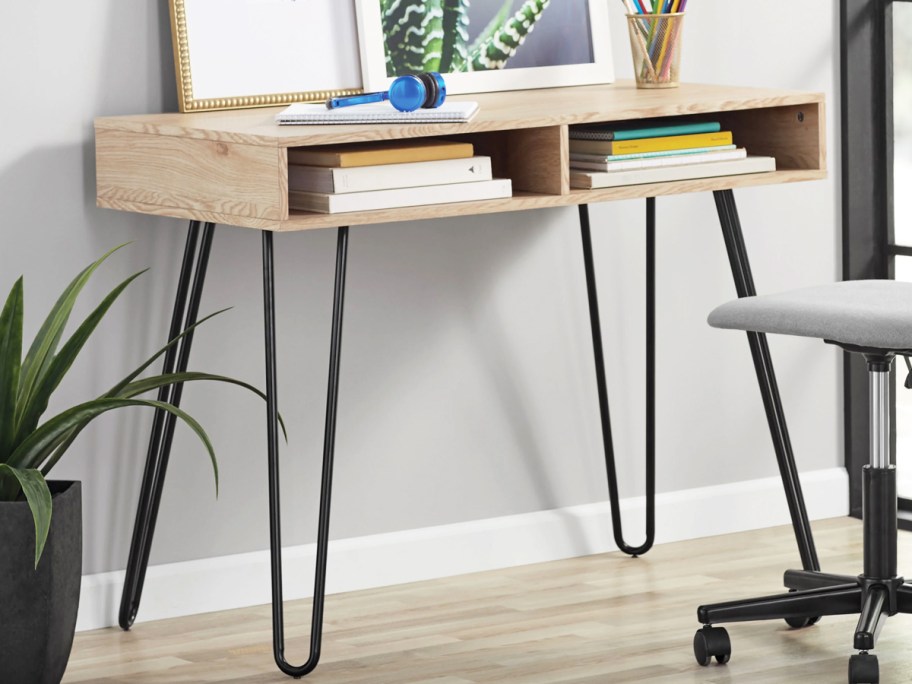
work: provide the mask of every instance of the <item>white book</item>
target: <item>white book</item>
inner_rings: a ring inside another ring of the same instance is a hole
[[[571,171],[570,178],[571,187],[588,189],[603,188],[684,180],[700,178],[768,172],[775,170],[775,157],[750,156],[740,160],[715,162],[700,164],[628,170],[624,171],[603,172]]]
[[[325,104],[294,103],[274,116],[277,124],[347,124],[370,123],[399,123],[422,122],[445,123],[449,122],[462,123],[469,121],[478,110],[478,103],[473,101],[453,101],[447,100],[438,108],[423,108],[410,112],[399,112],[389,102],[371,103],[331,109],[327,108]]]
[[[322,213],[336,213],[385,209],[394,208],[512,197],[512,187],[510,179],[493,179],[491,180],[441,185],[434,185],[340,194],[289,191],[290,208],[294,209]]]
[[[746,148],[735,149],[695,154],[681,155],[612,161],[593,162],[579,161],[571,159],[570,166],[572,170],[583,170],[613,172],[641,168],[651,168],[663,166],[671,166],[733,160],[746,158]]]
[[[301,165],[289,165],[289,190],[295,190],[336,194],[410,187],[492,180],[491,158],[484,155],[465,158],[354,167],[324,167]]]

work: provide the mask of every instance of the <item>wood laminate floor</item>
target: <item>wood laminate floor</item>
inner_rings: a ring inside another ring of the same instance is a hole
[[[817,626],[793,631],[782,621],[730,625],[734,653],[728,666],[699,667],[693,659],[691,642],[697,624],[695,610],[700,603],[780,592],[782,570],[800,565],[790,527],[776,528],[663,545],[637,560],[613,553],[332,596],[327,598],[322,663],[305,681],[317,684],[549,684],[645,683],[696,684],[798,682],[813,684],[844,683],[856,617],[825,617]],[[148,623],[138,622],[131,632],[110,629],[78,634],[64,683],[291,682],[272,664],[270,607],[265,606]],[[818,551],[824,570],[855,575],[861,568],[861,522],[840,518],[814,523]],[[890,618],[878,643],[882,682],[912,682],[912,615]],[[287,654],[293,662],[303,662],[308,644],[310,601],[297,601],[286,607]],[[912,576],[912,534],[900,532],[900,571]]]

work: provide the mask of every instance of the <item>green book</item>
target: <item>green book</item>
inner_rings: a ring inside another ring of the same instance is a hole
[[[647,138],[719,132],[722,125],[718,122],[700,122],[698,123],[689,123],[662,125],[640,128],[619,128],[617,124],[610,124],[590,126],[575,126],[570,128],[569,138],[580,140],[619,141]]]

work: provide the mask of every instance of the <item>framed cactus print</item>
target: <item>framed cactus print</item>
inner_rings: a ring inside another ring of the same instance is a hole
[[[448,90],[451,94],[604,83],[614,81],[610,46],[607,0],[355,0],[361,56],[362,79],[365,90],[384,90],[395,76],[436,70],[445,75]]]

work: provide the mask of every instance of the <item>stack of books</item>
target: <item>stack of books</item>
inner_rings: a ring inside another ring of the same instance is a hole
[[[475,156],[472,144],[458,141],[427,139],[421,140],[380,141],[366,143],[289,149],[289,203],[291,209],[323,213],[336,213],[512,197],[511,180],[493,178],[490,156]]]
[[[722,131],[719,122],[677,123],[660,121],[645,127],[641,121],[635,127],[613,124],[575,126],[570,129],[570,154],[571,186],[578,188],[600,188],[683,180],[699,178],[775,171],[775,157],[748,156],[746,149],[735,146],[731,131]]]

